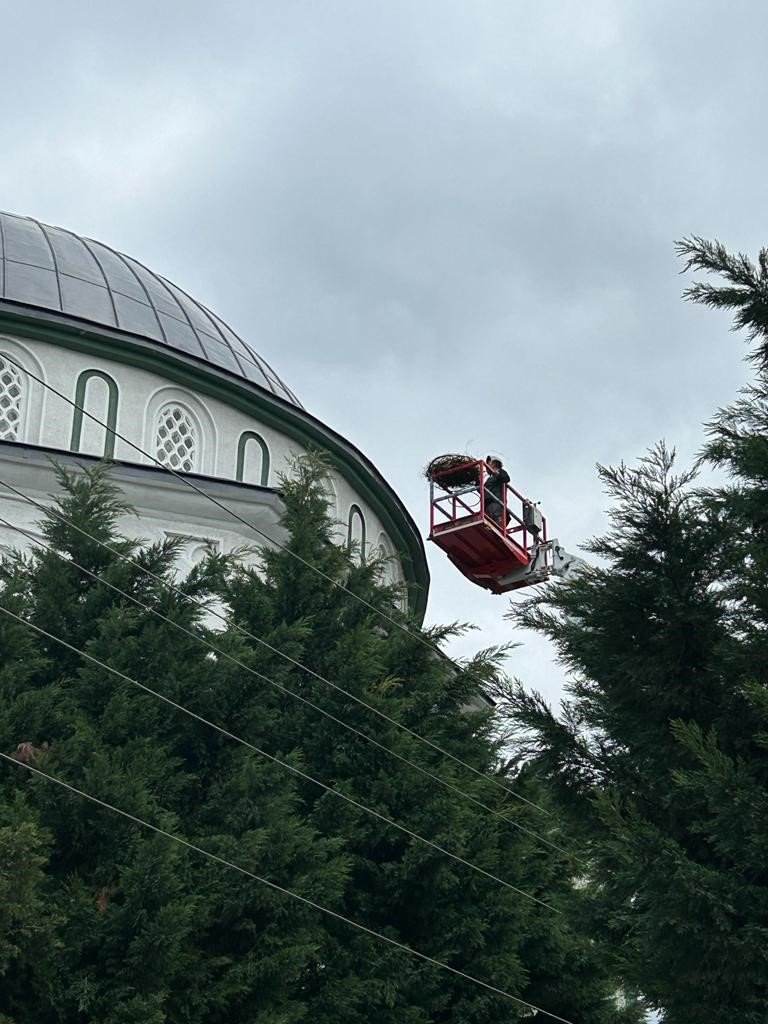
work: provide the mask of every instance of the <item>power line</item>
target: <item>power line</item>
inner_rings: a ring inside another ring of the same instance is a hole
[[[28,764],[19,761],[0,751],[0,757],[9,762],[51,782],[103,808],[119,815],[138,825],[175,842],[211,860],[240,873],[280,893],[306,905],[436,967],[451,973],[526,1008],[542,1014],[562,1024],[574,1024],[574,1022],[557,1015],[448,964],[436,959],[325,906],[282,886],[212,852],[92,795],[62,780]]]
[[[522,832],[578,862],[583,863],[580,858],[473,796],[452,783],[394,750],[305,697],[286,687],[226,652],[219,649],[147,605],[69,559],[70,563],[138,605],[168,622],[175,627],[206,644],[211,650],[233,662],[246,671],[272,686],[282,693],[304,704],[348,731],[485,810]],[[70,527],[185,600],[196,605],[207,614],[212,614],[225,624],[319,680],[354,700],[394,725],[400,724],[377,709],[242,627],[202,601],[186,593],[176,585],[162,578],[104,541],[98,540],[54,508],[48,508],[9,483],[0,480],[1,484],[46,514],[51,514]],[[1,520],[12,529],[22,533],[34,542],[51,550],[49,546],[6,520]],[[513,791],[508,790],[524,802],[549,813]]]
[[[150,454],[35,374],[7,354],[6,358],[26,374],[120,440],[167,472],[265,540],[293,557],[336,587],[364,605],[443,658],[444,654],[437,646],[411,630],[381,609],[364,599],[283,544],[273,539],[233,510],[198,486],[188,476],[179,473]],[[481,771],[407,726],[393,719],[349,692],[317,676],[328,685],[334,686],[341,692],[420,741],[497,787],[549,815],[547,810],[521,796],[498,779]]]
[[[28,369],[9,355],[3,356],[23,372],[120,440],[208,500],[234,519],[275,547],[286,552],[330,583],[390,622],[405,633],[442,657],[446,656],[437,646],[419,634],[415,633],[392,616],[363,598],[285,545],[276,540],[245,519],[236,512],[198,486],[187,476],[178,472],[172,467],[162,462],[100,419]]]
[[[561,913],[556,908],[456,854],[342,792],[324,783],[298,768],[286,762],[179,703],[100,660],[10,610],[0,604],[0,612],[21,623],[72,652],[140,689],[217,732],[322,789],[391,826],[484,876],[528,899],[557,913]]]

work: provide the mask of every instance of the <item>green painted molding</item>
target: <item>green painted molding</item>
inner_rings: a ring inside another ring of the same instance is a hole
[[[238,442],[236,469],[236,478],[237,482],[243,482],[245,463],[246,448],[248,441],[253,441],[259,446],[261,453],[261,467],[259,485],[268,488],[271,462],[270,453],[265,441],[258,433],[249,430],[242,433]]]
[[[355,516],[359,518],[361,539],[360,542],[360,554],[361,560],[365,560],[366,538],[366,527],[365,518],[362,511],[357,504],[352,503],[349,509],[347,539],[348,546],[350,550],[353,542],[353,524]]]
[[[76,406],[73,413],[73,421],[70,448],[72,452],[79,453],[81,441],[87,385],[90,380],[95,378],[103,380],[108,388],[107,429],[103,454],[104,458],[110,459],[114,457],[118,402],[118,386],[112,377],[103,371],[96,369],[84,370],[79,376],[76,385],[75,400]]]
[[[101,327],[48,311],[29,310],[0,301],[0,332],[28,338],[140,368],[159,375],[181,386],[217,399],[278,430],[305,448],[322,450],[329,461],[353,486],[376,513],[402,561],[409,593],[409,604],[419,619],[424,619],[430,579],[421,535],[399,498],[374,467],[350,442],[305,411],[250,382],[157,343],[107,327]]]

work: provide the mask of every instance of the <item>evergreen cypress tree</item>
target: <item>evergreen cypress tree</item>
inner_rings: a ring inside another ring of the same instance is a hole
[[[517,687],[508,694],[508,711],[525,734],[536,771],[547,780],[588,853],[592,929],[597,942],[606,942],[620,975],[645,994],[669,1024],[723,1024],[734,1021],[764,1024],[768,1002],[768,676],[765,665],[768,600],[768,375],[768,254],[762,250],[757,268],[744,256],[732,257],[722,246],[695,238],[679,244],[689,266],[723,274],[728,285],[696,284],[687,293],[692,300],[738,310],[735,326],[749,328],[757,374],[755,382],[711,423],[704,458],[731,475],[729,486],[696,490],[691,472],[673,475],[673,455],[661,444],[636,468],[599,469],[612,501],[609,531],[586,547],[600,562],[522,605],[513,616],[517,622],[550,637],[572,676],[560,716],[554,715],[539,696]]]
[[[480,688],[496,678],[497,651],[483,652],[459,670],[422,641],[399,608],[399,590],[381,585],[382,564],[336,546],[321,483],[324,467],[303,461],[283,489],[289,550],[264,550],[258,571],[213,553],[183,580],[175,574],[178,541],[147,545],[122,539],[116,525],[125,508],[104,470],[59,475],[63,494],[42,525],[50,550],[4,560],[0,573],[0,605],[367,805],[553,906],[549,910],[491,881],[225,738],[0,612],[0,747],[96,796],[421,951],[579,1024],[635,1024],[637,1012],[616,1006],[617,981],[578,922],[584,897],[574,881],[575,860],[461,797],[253,675],[260,672],[563,848],[557,818],[519,802],[234,628],[214,633],[199,602],[222,601],[242,628],[537,803],[548,799],[535,780],[513,777],[490,711],[470,710]],[[183,1024],[227,1022],[342,1024],[467,1024],[549,1019],[350,929],[25,772],[4,763],[0,775],[0,883],[6,894],[0,960],[0,1019],[18,1024]],[[122,590],[249,667],[252,673],[118,593]],[[379,608],[405,628],[375,614]]]
[[[117,1024],[255,1021],[281,1024],[304,1019],[301,982],[307,959],[321,940],[320,922],[312,911],[279,900],[251,880],[224,869],[46,782],[5,764],[0,779],[0,848],[10,855],[11,903],[5,910],[0,1014],[17,1024],[96,1021]],[[295,782],[257,756],[3,614],[0,618],[0,742],[44,771],[284,885],[333,901],[348,871],[338,841],[322,839],[298,813]],[[251,687],[227,661],[208,658],[206,647],[118,594],[108,582],[191,630],[207,635],[202,611],[50,514],[42,526],[51,548],[3,562],[0,604],[78,648],[204,715],[249,725],[255,742],[266,724]],[[178,541],[141,546],[118,537],[115,523],[124,508],[103,470],[75,475],[59,472],[64,492],[54,511],[200,600],[213,595],[226,561],[212,556],[182,581],[174,577]],[[61,554],[94,573],[87,577]],[[227,637],[216,637],[217,646],[236,644]]]
[[[282,749],[300,748],[312,773],[345,793],[554,906],[560,915],[496,884],[309,784],[301,786],[304,811],[312,825],[325,837],[344,836],[352,870],[339,910],[349,917],[566,1018],[593,1023],[637,1019],[633,1009],[618,1010],[612,995],[617,985],[574,924],[581,897],[573,886],[574,860],[507,823],[312,710],[273,691],[262,698],[276,709],[279,728],[274,741]],[[289,549],[264,551],[261,571],[241,569],[232,574],[225,597],[238,623],[346,691],[335,690],[255,644],[251,664],[397,753],[556,844],[565,843],[553,818],[508,795],[359,704],[355,697],[467,763],[537,801],[542,794],[506,773],[502,744],[491,711],[477,709],[477,694],[496,679],[499,650],[484,651],[459,669],[432,648],[455,626],[421,635],[399,610],[400,591],[380,583],[385,564],[336,547],[321,482],[323,465],[305,459],[282,488]],[[324,943],[307,978],[308,1017],[318,1024],[345,1024],[369,1019],[381,1024],[511,1021],[530,1013],[497,996],[334,924],[326,926]],[[294,553],[323,572],[320,576],[294,557]]]

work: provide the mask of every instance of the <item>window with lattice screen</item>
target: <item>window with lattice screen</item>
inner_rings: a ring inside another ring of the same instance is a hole
[[[175,404],[170,404],[161,408],[157,417],[156,440],[156,457],[160,463],[178,471],[191,472],[195,470],[198,457],[199,444],[197,434],[197,429],[191,416],[183,407]]]
[[[21,420],[21,411],[23,395],[23,387],[20,372],[6,359],[0,354],[0,441],[13,441],[18,440]]]
[[[347,541],[348,547],[353,553],[353,559],[357,564],[361,564],[365,557],[366,539],[366,526],[363,514],[358,505],[354,504],[350,507],[348,522],[348,526]]]

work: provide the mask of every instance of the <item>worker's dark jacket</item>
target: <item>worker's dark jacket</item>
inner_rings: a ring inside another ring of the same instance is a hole
[[[504,483],[508,484],[510,480],[509,474],[502,468],[495,472],[489,471],[485,482],[486,500],[492,502],[494,498],[496,503],[500,503]]]

